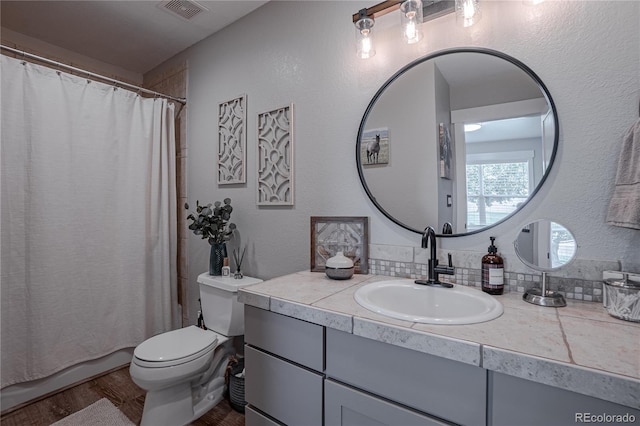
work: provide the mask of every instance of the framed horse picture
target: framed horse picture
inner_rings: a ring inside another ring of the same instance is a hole
[[[389,162],[390,145],[389,143],[389,128],[379,128],[366,130],[362,133],[362,139],[360,144],[361,150],[361,162],[363,166],[387,165]]]

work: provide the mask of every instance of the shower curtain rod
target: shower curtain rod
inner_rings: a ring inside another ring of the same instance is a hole
[[[72,71],[81,73],[88,76],[104,80],[116,85],[124,87],[148,94],[165,98],[179,103],[186,106],[186,98],[178,98],[131,84],[85,70],[78,68],[59,62],[55,61],[36,55],[0,44],[0,48],[7,50],[24,57],[44,62],[54,66],[64,68]]]

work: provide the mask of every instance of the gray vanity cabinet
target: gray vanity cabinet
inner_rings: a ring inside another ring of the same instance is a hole
[[[486,371],[480,368],[346,333],[250,306],[245,306],[245,398],[248,403],[246,421],[247,426],[272,426],[278,424],[295,426],[330,425],[443,425],[449,422],[465,425],[486,425]]]
[[[279,424],[312,426],[323,424],[323,383],[324,377],[322,373],[324,362],[324,327],[249,306],[245,306],[245,399],[248,404],[247,426]]]
[[[326,329],[326,376],[364,391],[373,393],[383,398],[403,405],[434,417],[431,424],[437,424],[435,418],[464,425],[486,425],[486,370],[481,368],[350,334],[332,329]],[[330,392],[326,384],[325,399]]]
[[[598,424],[622,424],[624,421],[605,421],[599,422],[598,415],[622,415],[633,416],[636,420],[640,419],[640,411],[635,409],[581,394],[503,374],[489,371],[489,380],[490,398],[488,402],[490,409],[490,425],[498,426],[527,425],[535,426],[544,425],[566,425],[583,423]]]
[[[245,310],[245,398],[248,403],[245,418],[247,426],[274,426],[279,425],[302,426],[325,425],[331,426],[430,425],[456,424],[477,426],[556,425],[597,422],[599,415],[624,416],[640,419],[640,410],[558,388],[496,372],[472,365],[381,342],[246,305]],[[606,417],[603,424],[612,424],[611,419],[616,417]],[[631,385],[628,392],[638,392]]]
[[[245,306],[245,390],[247,426],[304,425],[352,426],[409,425],[442,425],[451,423],[471,426],[558,425],[594,422],[594,415],[630,415],[640,420],[640,410],[531,381],[491,371],[475,366],[358,336],[250,306]]]

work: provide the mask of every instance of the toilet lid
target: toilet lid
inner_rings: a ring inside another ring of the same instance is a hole
[[[140,360],[149,361],[161,362],[177,360],[205,351],[209,350],[216,345],[218,338],[217,334],[211,331],[204,330],[194,326],[171,331],[154,336],[137,346],[134,351],[134,356]]]

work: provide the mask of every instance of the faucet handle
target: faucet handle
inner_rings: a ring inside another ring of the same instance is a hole
[[[450,253],[448,253],[448,266],[438,266],[436,262],[435,266],[433,271],[439,274],[454,275],[455,273],[455,269],[452,264],[452,257]]]

